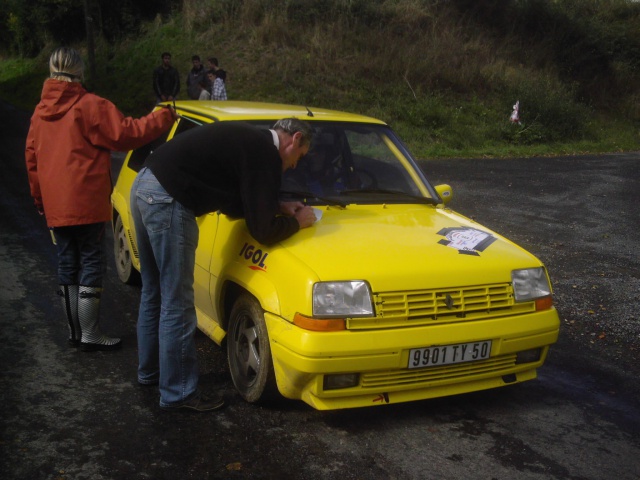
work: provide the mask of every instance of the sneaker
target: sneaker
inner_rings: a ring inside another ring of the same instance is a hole
[[[188,409],[200,412],[205,412],[219,409],[224,406],[224,400],[221,394],[217,394],[210,397],[204,394],[201,393],[197,394],[189,400],[181,404],[174,406],[161,406],[162,409],[167,410],[171,410]]]

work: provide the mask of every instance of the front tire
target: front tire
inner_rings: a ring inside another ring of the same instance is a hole
[[[133,267],[127,234],[122,222],[121,216],[118,216],[115,223],[114,232],[114,255],[117,273],[121,281],[126,284],[140,284],[140,273]]]
[[[232,309],[227,337],[227,350],[228,364],[233,382],[237,390],[248,403],[263,403],[275,399],[277,395],[277,389],[267,329],[263,311],[258,301],[253,297],[247,294],[243,294],[236,301]]]

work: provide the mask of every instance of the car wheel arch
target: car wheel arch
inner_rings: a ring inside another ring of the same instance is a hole
[[[254,277],[250,278],[235,278],[231,277],[224,281],[216,297],[221,300],[217,301],[218,317],[222,322],[221,327],[226,331],[228,328],[230,313],[237,298],[246,293],[254,297],[261,306],[263,310],[272,313],[276,315],[280,315],[280,302],[275,285],[271,282],[264,279],[260,280]]]

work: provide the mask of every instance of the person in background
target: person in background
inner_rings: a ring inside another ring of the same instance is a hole
[[[249,232],[258,242],[269,245],[279,242],[312,225],[316,219],[313,209],[298,202],[279,202],[279,195],[282,173],[295,165],[309,151],[312,129],[307,123],[294,118],[279,120],[271,130],[262,130],[249,124],[232,122],[218,122],[191,129],[160,146],[148,157],[133,184],[131,192],[131,211],[136,233],[143,285],[137,326],[139,359],[138,382],[144,385],[159,385],[161,409],[189,409],[203,412],[217,409],[225,405],[222,395],[208,396],[200,391],[198,385],[199,374],[194,336],[197,325],[194,301],[194,279],[195,257],[199,234],[196,217],[216,211],[238,218],[244,218]]]
[[[199,100],[211,100],[211,93],[210,93],[208,88],[209,84],[207,81],[203,81],[200,83],[201,91],[199,96]]]
[[[180,89],[180,83],[179,74],[176,68],[171,65],[171,54],[168,52],[163,52],[161,56],[162,64],[154,70],[153,77],[153,86],[156,97],[158,103],[165,101],[172,101],[176,99]]]
[[[217,78],[220,78],[226,85],[226,79],[227,75],[226,71],[221,68],[219,68],[218,59],[215,57],[210,57],[207,59],[208,65],[208,70],[214,70],[216,73]]]
[[[194,100],[198,100],[201,92],[201,83],[207,81],[206,74],[206,70],[202,64],[199,56],[195,54],[192,58],[192,63],[193,67],[188,74],[187,79],[187,89],[189,97]]]
[[[25,157],[31,195],[40,214],[45,216],[56,243],[58,256],[57,276],[64,314],[69,330],[69,345],[85,351],[118,349],[122,340],[104,335],[99,328],[99,307],[106,264],[105,228],[112,215],[110,196],[112,190],[110,150],[127,150],[137,148],[153,140],[171,127],[176,117],[171,108],[160,109],[139,119],[127,118],[108,100],[87,92],[81,83],[84,73],[84,64],[79,53],[72,48],[60,47],[53,51],[49,59],[50,77],[44,83],[41,98],[32,117],[26,142]]]
[[[210,69],[207,73],[208,81],[211,86],[211,90],[210,99],[215,100],[227,100],[227,96],[226,91],[225,84],[221,79],[217,77],[216,71]]]

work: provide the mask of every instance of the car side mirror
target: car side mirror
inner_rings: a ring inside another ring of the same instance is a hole
[[[443,184],[435,186],[435,189],[445,205],[449,203],[452,200],[453,196],[453,192],[451,186],[450,186],[446,184]]]

